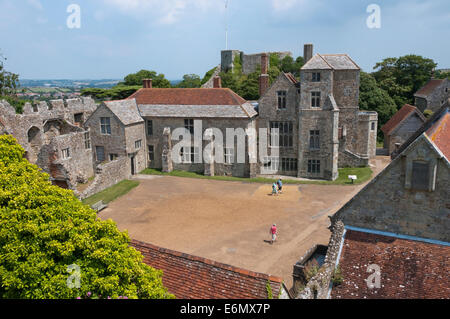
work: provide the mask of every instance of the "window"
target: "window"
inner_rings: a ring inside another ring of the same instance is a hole
[[[308,173],[312,173],[315,174],[320,173],[320,160],[308,160]]]
[[[192,119],[186,119],[184,120],[185,126],[185,128],[192,134],[194,134],[194,120]]]
[[[84,139],[85,149],[91,149],[90,134],[89,132],[85,132],[84,135]]]
[[[64,149],[63,148],[61,152],[62,154],[62,159],[66,159],[70,158],[70,149],[68,148]]]
[[[139,140],[135,141],[135,149],[140,149],[142,146],[142,140]]]
[[[264,162],[263,160],[264,166],[264,171],[267,172],[277,172],[279,169],[279,157],[264,157]]]
[[[310,150],[319,150],[320,148],[320,131],[318,130],[311,130],[310,133],[310,141],[309,146]]]
[[[316,72],[312,73],[312,82],[320,82],[320,74],[319,72]]]
[[[195,161],[195,159],[198,155],[198,148],[196,147],[183,147],[181,150],[181,162],[184,163],[194,163]]]
[[[287,95],[286,91],[279,91],[277,92],[278,102],[278,109],[286,109],[286,95]]]
[[[151,120],[147,120],[147,135],[152,136],[153,134],[153,121]]]
[[[319,92],[311,92],[311,107],[320,107],[320,97],[321,93]]]
[[[276,140],[278,136],[279,145],[277,145],[281,148],[292,148],[293,146],[293,123],[291,122],[270,122],[270,131],[271,137],[269,143],[272,147],[272,137]],[[274,129],[278,129],[278,134],[274,132],[272,133],[273,128]]]
[[[32,104],[33,113],[34,112],[38,112],[38,106],[36,104]]]
[[[74,114],[74,122],[77,123],[81,124],[83,121],[83,113],[76,113],[78,114]]]
[[[111,135],[111,129],[110,118],[108,117],[102,117],[100,118],[101,126],[101,134],[107,135]]]
[[[110,161],[113,161],[117,159],[118,157],[118,155],[116,154],[109,154],[109,157]]]
[[[104,147],[102,146],[96,146],[96,157],[98,162],[103,162],[105,159],[105,154]]]
[[[148,145],[148,160],[150,161],[154,161],[154,146],[152,145]]]
[[[298,163],[297,159],[293,158],[282,158],[281,165],[281,170],[284,171],[288,172],[289,171],[297,171],[297,163]]]
[[[375,122],[372,122],[371,125],[371,130],[374,131],[375,129]]]
[[[234,148],[224,148],[224,152],[225,164],[233,164],[234,162]]]
[[[420,162],[416,161],[413,161],[411,183],[412,189],[417,190],[428,190],[429,188],[429,163]]]

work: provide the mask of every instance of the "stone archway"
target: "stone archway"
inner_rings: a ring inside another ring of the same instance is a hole
[[[28,130],[27,135],[28,141],[30,144],[30,152],[28,155],[28,160],[33,163],[36,163],[38,155],[39,154],[42,143],[42,136],[41,131],[38,127],[34,126]]]

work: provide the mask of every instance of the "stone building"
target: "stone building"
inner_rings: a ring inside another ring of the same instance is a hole
[[[384,135],[384,148],[388,150],[388,154],[391,154],[395,149],[399,147],[414,133],[421,127],[426,120],[423,114],[414,106],[406,104],[381,128]]]
[[[124,178],[138,173],[147,167],[146,152],[146,140],[144,122],[139,113],[135,99],[128,99],[117,101],[107,101],[101,104],[95,111],[86,121],[84,125],[91,131],[92,146],[94,151],[94,160],[96,164],[112,161],[125,156],[127,160],[128,173]]]
[[[266,55],[277,54],[280,60],[281,60],[287,56],[292,56],[292,52],[268,52],[252,54],[245,54],[244,52],[237,50],[225,50],[221,52],[221,71],[226,72],[234,69],[234,64],[236,57],[239,57],[242,65],[242,72],[245,74],[249,74],[255,72],[260,65],[261,67],[261,56]]]
[[[414,94],[415,102],[415,106],[418,107],[421,112],[428,110],[435,111],[439,109],[450,96],[450,81],[447,77],[446,79],[433,79],[429,80],[425,86],[420,89]]]
[[[450,122],[449,101],[430,119],[401,147],[391,163],[375,178],[335,214],[331,218],[331,228],[332,232],[325,261],[318,274],[311,279],[300,293],[298,298],[450,298],[450,283],[448,275],[450,268],[450,203],[449,199],[450,179]],[[336,269],[341,273],[336,277]],[[340,275],[341,284],[337,279]]]
[[[246,136],[243,142],[245,146],[244,155],[244,161],[238,162],[238,156],[237,139],[234,140],[234,148],[230,148],[226,144],[227,129],[238,130],[244,132],[248,129],[256,128],[256,119],[257,113],[251,104],[229,89],[221,87],[220,77],[216,77],[214,87],[210,89],[203,88],[189,89],[167,89],[153,88],[150,83],[129,97],[136,100],[140,114],[145,121],[147,157],[149,167],[169,171],[173,169],[191,171],[211,175],[226,175],[244,177],[256,176],[256,164],[250,164],[249,160],[256,152],[249,144]],[[209,128],[215,128],[219,130],[224,140],[223,154],[214,154],[209,159],[203,158],[203,151],[210,141],[203,138]],[[186,128],[191,134],[191,141],[193,146],[180,148],[180,162],[171,157],[173,146],[171,141],[179,136],[171,136],[176,128]],[[199,146],[195,142],[195,133],[199,139]],[[196,131],[193,127],[198,124],[200,125]]]
[[[39,166],[50,175],[51,182],[65,188],[74,188],[80,182],[85,182],[95,174],[92,162],[92,152],[90,136],[90,132],[81,127],[84,119],[94,112],[96,106],[93,100],[89,98],[82,99],[56,100],[35,104],[25,103],[23,114],[16,114],[15,109],[5,101],[0,101],[0,119],[3,124],[2,133],[14,136],[20,145],[25,149],[27,158],[30,162]]]
[[[305,64],[300,71],[300,81],[296,80],[291,74],[281,74],[275,82],[267,89],[262,89],[262,95],[259,101],[259,114],[258,123],[259,127],[279,128],[280,140],[279,147],[281,163],[273,163],[275,159],[269,159],[269,164],[261,162],[262,166],[272,166],[272,173],[292,175],[300,177],[327,179],[334,180],[338,175],[338,167],[353,166],[368,166],[369,159],[375,156],[378,114],[375,112],[359,111],[359,79],[360,69],[348,55],[342,54],[312,55],[312,45],[305,45]],[[262,86],[266,85],[268,80],[264,80],[265,60],[262,56],[263,73],[260,82]]]

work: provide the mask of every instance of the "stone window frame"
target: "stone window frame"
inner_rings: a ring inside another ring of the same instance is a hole
[[[432,192],[435,190],[437,170],[437,156],[433,153],[423,148],[419,148],[406,156],[405,181],[405,189],[417,192]],[[413,162],[418,162],[427,163],[429,171],[428,173],[429,179],[428,185],[428,189],[424,190],[417,189],[413,189],[412,185],[413,171]]]
[[[228,164],[229,165],[234,164],[235,151],[234,147],[224,147],[224,164]]]
[[[91,148],[90,132],[88,131],[86,132],[84,132],[84,138],[85,150],[90,150]]]
[[[311,81],[314,82],[321,82],[321,73],[319,72],[312,72]]]
[[[270,129],[269,134],[269,145],[271,148],[275,148],[292,149],[294,146],[294,123],[291,121],[270,121],[269,124]],[[272,136],[277,137],[278,135],[278,145],[273,147],[272,142]],[[278,129],[278,132],[272,131],[274,129]],[[285,129],[287,124],[287,130]]]
[[[321,170],[321,161],[316,159],[311,159],[307,161],[307,169],[308,173],[313,174],[320,174]]]
[[[290,172],[296,172],[298,169],[298,159],[296,158],[281,158],[281,171]]]
[[[110,153],[109,156],[109,160],[112,161],[116,160],[118,158],[118,154]]]
[[[283,110],[287,109],[287,91],[285,90],[279,90],[281,91],[277,91],[277,106],[278,110]]]
[[[194,119],[184,119],[184,126],[190,133],[192,136],[194,133]]]
[[[141,149],[142,147],[142,140],[140,139],[138,140],[136,140],[135,143],[135,149]]]
[[[320,130],[310,130],[309,149],[312,150],[320,150]]]
[[[95,146],[95,154],[97,162],[101,162],[105,161],[105,147],[100,145],[96,145],[98,146]],[[101,149],[103,149],[103,158],[101,159],[99,159],[99,154],[98,150]]]
[[[109,117],[100,117],[100,133],[103,135],[111,135],[111,118]]]
[[[191,164],[195,162],[195,158],[197,158],[199,153],[199,148],[197,147],[192,146],[190,147],[182,147],[180,151],[181,161],[182,164]],[[187,148],[187,153],[186,151]]]
[[[263,160],[263,166],[266,171],[275,172],[279,171],[280,165],[280,158],[277,156],[265,156]]]
[[[146,125],[147,131],[147,135],[149,136],[153,136],[153,120],[147,120],[147,127]]]
[[[154,161],[155,150],[154,145],[148,145],[148,159],[150,162]]]
[[[321,106],[321,92],[319,91],[311,91],[311,107],[314,108],[320,108]]]
[[[61,159],[66,160],[66,159],[70,159],[71,158],[70,155],[70,148],[63,148],[65,149],[61,149]]]

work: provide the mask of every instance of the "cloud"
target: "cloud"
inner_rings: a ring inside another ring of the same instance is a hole
[[[201,11],[205,12],[213,8],[216,8],[222,5],[222,1],[200,0],[120,0],[103,0],[104,4],[108,6],[112,6],[124,13],[133,15],[138,17],[142,17],[144,16],[148,18],[150,16],[155,17],[155,21],[160,24],[172,24],[177,22],[183,14],[190,10]]]
[[[41,11],[43,10],[43,6],[41,2],[39,1],[41,0],[27,0],[28,4],[30,5],[36,9],[40,10]]]

